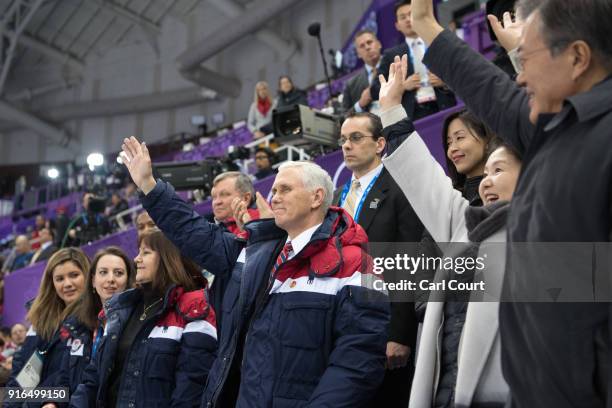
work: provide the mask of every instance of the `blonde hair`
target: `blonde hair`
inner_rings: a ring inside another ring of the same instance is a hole
[[[87,256],[79,248],[64,248],[55,253],[48,261],[41,282],[37,295],[27,315],[27,319],[31,322],[37,333],[45,340],[50,340],[54,334],[59,328],[62,322],[76,307],[76,303],[80,303],[82,298],[82,293],[77,301],[71,307],[67,307],[63,300],[58,296],[53,283],[53,273],[55,268],[67,262],[72,262],[80,269],[84,276],[86,283],[88,280],[90,262]]]
[[[258,95],[257,88],[260,86],[264,86],[268,89],[268,94],[267,98],[272,105],[273,101],[271,96],[269,84],[265,81],[260,81],[256,83],[254,90],[254,102],[256,106],[259,100]]]

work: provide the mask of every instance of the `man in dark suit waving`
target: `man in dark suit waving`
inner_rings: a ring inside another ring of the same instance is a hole
[[[351,179],[343,188],[335,192],[334,205],[342,206],[366,231],[370,243],[397,242],[415,243],[420,241],[423,231],[423,225],[396,183],[382,164],[381,158],[386,145],[380,118],[372,113],[365,112],[350,114],[342,125],[340,141],[346,167],[353,172]],[[414,366],[412,353],[415,348],[418,323],[415,316],[414,303],[394,301],[391,305],[391,320],[388,334],[387,353],[387,368],[383,383],[371,407],[407,407]],[[401,277],[392,275],[387,271],[383,272],[385,281],[396,281]]]
[[[370,86],[377,77],[381,56],[381,50],[382,46],[375,33],[367,28],[356,32],[354,39],[354,43],[357,54],[364,63],[364,68],[355,76],[350,79],[347,83],[344,90],[342,103],[345,112],[358,112],[369,111],[373,108],[376,108],[377,102],[373,101],[370,90]]]
[[[452,107],[457,103],[453,94],[439,78],[429,71],[422,62],[426,49],[425,43],[412,28],[411,19],[411,0],[403,0],[396,3],[395,8],[396,21],[395,26],[397,30],[403,34],[405,38],[402,43],[385,51],[380,63],[379,73],[388,78],[389,68],[396,56],[408,55],[408,76],[407,87],[402,99],[402,104],[409,117],[414,121],[437,112]],[[372,98],[377,101],[380,89],[380,82],[377,76],[373,81],[371,87]]]

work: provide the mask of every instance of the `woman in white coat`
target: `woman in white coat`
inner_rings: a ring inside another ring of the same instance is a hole
[[[382,79],[380,103],[383,110],[381,116],[388,144],[392,152],[383,162],[436,242],[469,243],[468,250],[484,261],[484,268],[479,269],[467,280],[475,282],[484,281],[483,290],[472,291],[467,302],[449,302],[443,297],[429,303],[426,312],[417,355],[416,366],[409,407],[504,407],[508,394],[508,387],[502,376],[498,327],[499,298],[505,265],[506,218],[521,166],[520,157],[508,146],[500,146],[490,154],[485,166],[485,176],[478,190],[485,207],[470,207],[468,201],[457,191],[412,125],[401,105],[401,97],[407,62],[405,56],[401,61],[397,58],[391,69],[388,82]],[[436,274],[435,281],[457,278],[452,271],[440,269]],[[465,253],[465,244],[461,249],[451,245],[445,253],[445,257],[456,257]]]

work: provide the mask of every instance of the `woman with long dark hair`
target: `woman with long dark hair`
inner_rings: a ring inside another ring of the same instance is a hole
[[[482,179],[489,143],[495,139],[494,133],[480,120],[468,110],[464,109],[448,115],[443,122],[442,142],[446,156],[448,174],[452,181],[453,187],[462,192],[463,196],[473,205],[482,205],[478,192],[478,187]]]
[[[97,251],[91,264],[85,289],[79,303],[75,307],[69,318],[71,325],[75,327],[81,327],[85,329],[77,332],[81,335],[72,340],[73,345],[77,340],[84,346],[84,353],[73,352],[71,347],[70,353],[66,353],[65,359],[62,365],[63,382],[69,385],[70,394],[74,393],[81,382],[85,368],[94,357],[101,340],[106,321],[103,305],[114,295],[120,293],[133,286],[135,275],[135,269],[133,261],[119,247],[111,246]]]
[[[139,253],[136,259],[136,287],[114,296],[105,304],[106,326],[92,362],[85,371],[83,382],[72,397],[70,406],[79,407],[109,406],[116,407],[146,407],[199,406],[200,400],[210,367],[215,357],[217,333],[215,323],[215,313],[209,305],[206,289],[199,289],[178,250],[158,229],[140,236]]]
[[[71,315],[79,303],[86,286],[89,270],[89,258],[78,248],[64,248],[55,253],[47,263],[38,292],[27,315],[27,319],[32,325],[27,334],[23,347],[14,356],[11,376],[6,387],[32,388],[37,387],[68,387],[67,381],[62,375],[62,363],[68,352],[86,354],[85,345],[80,342],[81,332],[92,333],[81,325],[75,325]],[[23,403],[4,402],[4,407],[22,407]],[[40,406],[40,403],[28,403],[28,406]]]

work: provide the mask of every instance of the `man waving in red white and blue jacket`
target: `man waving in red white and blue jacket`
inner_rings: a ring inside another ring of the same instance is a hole
[[[236,237],[204,219],[176,195],[170,184],[153,179],[150,156],[145,144],[132,137],[124,140],[125,161],[132,178],[144,194],[141,202],[155,222],[183,253],[213,273],[236,280],[240,286],[240,292],[225,293],[223,308],[230,312],[220,332],[218,356],[210,371],[201,407],[365,407],[383,380],[389,309],[387,295],[371,289],[371,262],[364,249],[368,239],[364,231],[343,209],[331,207],[333,184],[328,174],[316,164],[307,162],[289,162],[281,165],[272,189],[271,212],[275,219],[265,219],[269,209],[265,209],[261,219],[245,223],[248,239]],[[233,205],[239,221],[248,221],[245,203],[237,201]],[[259,208],[268,207],[262,197],[258,195]],[[245,262],[241,268],[233,268],[239,260]]]

